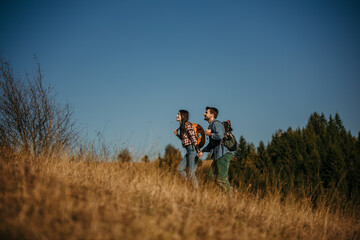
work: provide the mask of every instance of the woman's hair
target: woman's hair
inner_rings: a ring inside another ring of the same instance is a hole
[[[180,135],[182,140],[183,136],[183,135],[186,131],[185,126],[186,122],[188,122],[189,116],[189,112],[185,110],[179,110],[180,116],[181,114],[180,129]]]

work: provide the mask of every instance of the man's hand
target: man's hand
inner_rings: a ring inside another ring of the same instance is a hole
[[[200,159],[203,155],[203,152],[201,151],[200,150],[197,154],[197,155]]]
[[[211,136],[211,129],[206,129],[205,131],[205,135],[210,136]]]

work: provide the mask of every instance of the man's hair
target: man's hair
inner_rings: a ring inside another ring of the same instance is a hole
[[[214,107],[208,107],[207,105],[206,110],[209,110],[212,115],[213,113],[215,120],[217,118],[218,114],[218,109]]]

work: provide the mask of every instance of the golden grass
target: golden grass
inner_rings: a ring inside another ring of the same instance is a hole
[[[1,152],[0,162],[0,239],[7,239],[308,239],[360,239],[360,222],[355,213],[344,214],[340,211],[331,210],[325,206],[313,210],[308,199],[296,199],[290,196],[283,199],[275,192],[264,197],[246,192],[235,192],[232,196],[222,193],[214,185],[204,184],[197,190],[175,174],[159,169],[152,163],[132,163],[124,164],[118,163],[73,161],[66,155],[57,157],[37,159],[24,155],[14,155]],[[200,177],[200,183],[204,177]]]

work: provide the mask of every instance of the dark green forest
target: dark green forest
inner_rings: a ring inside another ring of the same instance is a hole
[[[347,203],[356,204],[360,196],[360,133],[355,137],[345,128],[339,114],[331,115],[328,120],[324,115],[316,113],[311,114],[305,127],[294,130],[289,128],[285,131],[279,130],[272,136],[272,140],[266,145],[261,141],[256,149],[253,144],[248,142],[241,136],[239,140],[239,145],[230,164],[229,175],[231,183],[237,187],[244,186],[254,190],[261,190],[265,192],[272,188],[280,189],[285,195],[289,192],[309,196],[313,199],[315,204],[318,197],[327,197],[331,204],[340,204]]]
[[[243,136],[239,137],[238,146],[231,161],[229,169],[229,179],[234,189],[239,191],[246,190],[264,194],[270,191],[280,191],[284,196],[291,193],[299,197],[310,197],[315,206],[319,199],[326,199],[329,204],[335,204],[344,208],[348,205],[358,205],[360,197],[360,133],[355,137],[345,128],[339,114],[331,115],[327,119],[324,114],[315,113],[311,114],[305,127],[296,129],[278,130],[274,133],[270,142],[266,145],[261,141],[257,147],[252,143],[247,142]],[[174,171],[181,159],[180,151],[169,144],[165,150],[164,158],[158,158],[159,166],[168,166]]]

